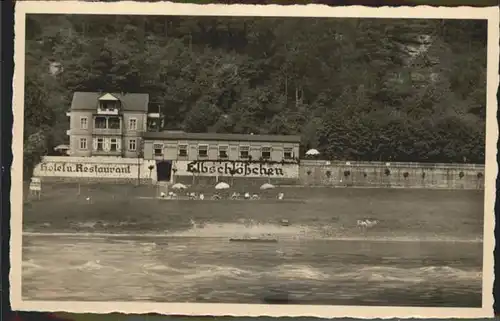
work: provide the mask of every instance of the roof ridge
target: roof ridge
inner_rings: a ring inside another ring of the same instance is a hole
[[[73,96],[71,104],[71,110],[76,110],[89,111],[96,110],[99,98],[100,98],[107,94],[111,95],[120,101],[122,105],[124,111],[136,112],[140,112],[147,113],[148,109],[149,97],[149,93],[128,93],[124,95],[119,93],[105,92],[86,92],[78,91],[73,93]]]

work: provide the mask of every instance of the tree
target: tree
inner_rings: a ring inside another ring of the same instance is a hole
[[[159,102],[165,115],[164,128],[201,132],[272,134],[297,134],[302,136],[302,149],[315,148],[322,150],[322,156],[336,159],[449,162],[466,156],[470,162],[484,163],[484,141],[486,101],[486,22],[477,20],[401,19],[262,18],[86,15],[30,15],[27,19],[25,141],[43,127],[47,153],[67,138],[64,132],[68,125],[64,113],[68,108],[74,91],[148,92],[151,101]],[[49,62],[60,63],[64,70],[60,75],[48,75]]]

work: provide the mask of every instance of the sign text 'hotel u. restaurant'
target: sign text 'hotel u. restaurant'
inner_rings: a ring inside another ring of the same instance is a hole
[[[94,164],[84,164],[78,163],[74,164],[70,163],[40,163],[40,170],[43,172],[50,172],[73,173],[85,173],[108,174],[130,174],[131,170],[130,165],[110,165],[104,164],[100,165]]]

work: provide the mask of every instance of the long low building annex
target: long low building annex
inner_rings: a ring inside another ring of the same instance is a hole
[[[294,178],[298,173],[298,160],[300,140],[300,136],[267,135],[204,133],[188,133],[177,131],[165,131],[161,132],[147,132],[143,134],[144,144],[144,158],[148,160],[152,159],[158,162],[158,179],[160,180],[170,172],[169,166],[178,177],[191,176],[195,174],[202,176],[264,177]]]

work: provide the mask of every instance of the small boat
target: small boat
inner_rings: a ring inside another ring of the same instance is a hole
[[[260,243],[277,243],[278,241],[278,239],[274,237],[270,237],[266,236],[264,237],[250,237],[234,238],[230,238],[229,241],[232,242],[241,242]]]
[[[290,226],[290,223],[288,219],[282,219],[280,222],[281,225],[284,226]]]

